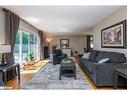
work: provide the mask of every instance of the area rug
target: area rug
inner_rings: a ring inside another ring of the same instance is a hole
[[[92,86],[87,79],[83,74],[80,69],[78,65],[76,65],[76,80],[72,77],[68,77],[62,76],[60,81],[59,79],[59,69],[60,65],[54,65],[50,63],[49,63],[44,67],[29,81],[22,86],[21,89],[25,89],[29,90],[28,89],[32,90],[51,89],[64,89],[62,90],[67,89],[81,89],[90,90],[94,88]]]

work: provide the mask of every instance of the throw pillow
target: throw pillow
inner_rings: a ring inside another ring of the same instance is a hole
[[[90,53],[84,53],[82,57],[83,58],[89,59]]]
[[[100,51],[94,50],[93,49],[90,53],[89,60],[92,61],[96,61],[96,58],[99,52]],[[97,62],[98,62],[98,61],[97,60]]]
[[[105,59],[101,59],[98,63],[104,63],[108,61],[110,59],[108,58],[103,58]]]

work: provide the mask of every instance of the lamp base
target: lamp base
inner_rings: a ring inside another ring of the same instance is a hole
[[[4,66],[8,64],[6,63],[0,63],[0,66]]]
[[[7,65],[6,60],[5,62],[4,54],[2,54],[2,56],[0,66],[4,66]]]

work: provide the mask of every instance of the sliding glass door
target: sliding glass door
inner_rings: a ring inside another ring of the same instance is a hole
[[[22,62],[25,63],[27,56],[29,52],[29,33],[23,31],[22,34],[22,48],[21,55],[22,53],[21,58]]]
[[[33,34],[23,30],[19,29],[17,34],[16,37],[16,41],[15,45],[14,54],[15,61],[16,63],[20,63],[20,64],[22,68],[22,64],[26,62],[27,59],[29,54],[32,53],[35,61],[39,60],[39,48],[38,50],[39,46],[39,43],[38,45],[39,41],[39,38],[37,34]]]
[[[21,34],[20,36],[20,30],[19,30],[16,36],[16,40],[15,44],[14,53],[15,62],[18,63],[21,61],[20,58],[20,46],[21,48],[20,43],[21,43],[20,38]]]

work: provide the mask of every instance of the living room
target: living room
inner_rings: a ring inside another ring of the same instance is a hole
[[[125,90],[127,86],[127,64],[126,60],[127,56],[126,29],[127,6],[112,5],[108,6],[44,6],[17,6],[15,5],[11,6],[5,5],[0,7],[0,25],[1,29],[0,36],[0,62],[1,60],[0,69],[0,84],[1,90],[71,90],[121,90],[119,89]]]

